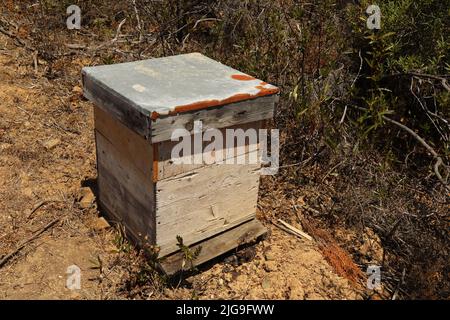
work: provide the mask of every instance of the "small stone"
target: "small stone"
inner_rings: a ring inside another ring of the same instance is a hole
[[[72,90],[72,92],[81,96],[83,93],[83,89],[79,86],[74,86]]]
[[[294,300],[303,300],[305,297],[305,293],[303,288],[301,284],[294,282],[292,282],[289,286],[289,292],[288,290],[289,298],[289,299]]]
[[[22,190],[22,194],[26,195],[24,196],[32,197],[33,195],[33,189],[31,188],[26,187],[28,188],[23,188]]]
[[[81,189],[81,195],[80,199],[79,204],[81,208],[85,209],[90,207],[94,201],[95,197],[91,189],[87,187]]]
[[[228,282],[232,281],[233,279],[232,274],[228,273],[225,273],[224,276],[225,281]]]
[[[265,290],[270,288],[271,286],[271,282],[269,278],[267,277],[265,277],[262,282],[262,284],[261,284],[263,289],[265,289]]]
[[[241,274],[237,276],[235,280],[237,281],[235,282],[247,283],[248,281],[248,275],[244,274]]]
[[[272,251],[269,251],[265,253],[265,260],[267,261],[271,261],[275,260],[275,256]]]
[[[163,293],[166,297],[170,299],[171,298],[173,297],[173,291],[167,288],[166,287],[163,291]]]
[[[306,299],[311,300],[325,300],[325,299],[322,295],[318,293],[313,291],[314,292],[308,292],[306,296]]]
[[[96,231],[101,231],[110,228],[110,226],[106,219],[102,217],[97,217],[99,218],[96,218],[93,224],[93,229]]]
[[[238,264],[238,260],[237,256],[233,254],[233,255],[230,256],[225,258],[224,261],[227,264],[236,265]]]
[[[273,272],[277,270],[277,263],[273,261],[266,261],[264,264],[264,269],[268,272]]]
[[[72,291],[74,292],[71,292],[70,296],[70,300],[80,300],[82,299],[82,295],[78,292],[76,291]]]
[[[305,196],[300,196],[297,200],[298,205],[303,206],[306,204],[305,199],[304,200]]]
[[[221,277],[218,282],[220,286],[223,286],[224,285],[224,281]]]
[[[61,140],[57,138],[53,138],[43,143],[43,146],[48,150],[50,150],[54,148],[60,144],[61,142]]]

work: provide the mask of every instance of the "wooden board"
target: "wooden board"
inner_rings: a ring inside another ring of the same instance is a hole
[[[187,173],[156,182],[156,224],[157,230],[156,241],[161,250],[159,255],[164,256],[177,250],[176,235],[182,236],[185,244],[189,245],[228,229],[255,217],[259,185],[259,173],[260,165],[221,165],[217,164],[196,169]]]
[[[152,148],[148,141],[116,120],[99,108],[94,108],[95,115],[98,177],[99,199],[101,204],[112,220],[119,222],[126,227],[126,232],[131,235],[135,242],[142,244],[142,238],[147,237],[148,244],[154,244],[156,240],[156,233],[154,209],[155,201],[155,189],[151,178],[152,174],[151,164],[153,159]]]
[[[248,139],[246,139],[242,146],[238,146],[234,147],[232,152],[226,152],[227,140],[226,129],[241,129],[245,132],[250,129],[254,129],[258,136],[258,130],[264,127],[264,121],[257,121],[249,123],[238,125],[227,128],[219,129],[223,136],[223,140],[222,148],[215,151],[214,159],[208,159],[209,163],[194,163],[194,158],[196,155],[194,152],[194,139],[192,135],[183,139],[190,139],[191,148],[190,157],[191,163],[182,163],[184,164],[174,163],[172,156],[172,151],[176,145],[181,142],[175,141],[165,141],[155,144],[155,148],[157,148],[155,160],[157,162],[154,166],[156,173],[154,181],[162,180],[203,167],[207,165],[211,165],[218,162],[217,159],[222,159],[225,161],[232,158],[236,159],[240,156],[245,155],[244,163],[250,163],[250,160],[254,160],[259,161],[259,155],[257,151],[259,148],[259,144],[256,139],[256,143],[250,145]],[[202,152],[211,142],[207,141],[202,143]],[[203,153],[203,159],[207,159],[205,155],[209,155],[209,153]],[[236,146],[236,143],[231,144]]]
[[[154,206],[154,184],[148,179],[135,167],[124,156],[117,148],[101,134],[97,131],[96,135],[98,160],[98,176],[99,196],[101,203],[111,211],[133,234],[141,238],[147,236],[151,244],[155,243]]]
[[[131,130],[100,108],[94,106],[95,129],[111,142],[121,154],[121,156],[126,158],[132,165],[141,171],[141,172],[146,178],[151,179],[152,175],[153,149],[148,141]]]
[[[161,117],[151,122],[151,139],[152,143],[170,140],[174,129],[185,129],[192,132],[194,125],[194,121],[202,121],[203,129],[212,128],[219,129],[241,124],[273,118],[275,102],[278,101],[278,96],[274,95],[273,96],[261,97],[257,99],[228,104],[223,106],[189,112],[186,112],[175,115]]]
[[[142,137],[146,139],[150,136],[150,118],[139,111],[133,104],[133,103],[122,96],[109,90],[100,82],[90,77],[86,77],[83,72],[83,92],[84,96],[108,114],[133,131]]]
[[[193,265],[197,266],[225,253],[239,246],[247,243],[261,236],[267,232],[267,230],[260,222],[255,219],[252,220],[239,225],[232,229],[228,230],[208,239],[202,241],[190,247],[190,250],[195,251],[199,246],[201,249],[199,257],[193,261]],[[184,257],[181,252],[177,252],[165,258],[164,258],[160,265],[161,269],[168,275],[172,275],[181,270],[187,270],[192,266],[187,262],[183,268],[182,267]]]

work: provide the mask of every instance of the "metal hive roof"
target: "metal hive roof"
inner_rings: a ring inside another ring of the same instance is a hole
[[[199,53],[190,53],[181,55],[117,64],[82,68],[83,78],[88,77],[93,83],[120,97],[142,113],[154,119],[161,115],[166,115],[218,106],[278,93],[278,88],[222,64]]]

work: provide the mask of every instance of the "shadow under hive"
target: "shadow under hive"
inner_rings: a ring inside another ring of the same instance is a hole
[[[224,140],[223,149],[215,151],[212,161],[178,164],[171,157],[172,150],[178,142],[170,140],[175,129],[182,129],[188,132],[188,139],[194,140],[195,121],[201,121],[203,130],[214,128],[225,134],[225,129],[262,129],[266,120],[273,118],[275,104],[278,100],[278,88],[226,66],[198,53],[119,64],[82,68],[84,95],[94,103],[99,196],[100,204],[111,220],[119,222],[125,227],[126,233],[137,245],[151,244],[160,247],[159,257],[166,257],[161,267],[168,275],[181,270],[183,257],[177,245],[177,235],[181,236],[185,245],[195,248],[201,246],[201,253],[194,263],[198,265],[262,235],[267,231],[255,218],[261,166],[260,162],[233,165],[220,163],[219,159],[234,160],[226,158],[244,156],[249,160],[252,152],[259,154],[259,144],[251,145],[246,140],[243,147],[234,147],[234,152],[226,152]],[[203,142],[204,146],[211,142]]]

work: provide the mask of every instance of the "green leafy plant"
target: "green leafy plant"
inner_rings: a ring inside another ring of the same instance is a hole
[[[429,0],[425,1],[401,0],[403,1],[385,1],[380,4],[382,15],[382,30],[369,30],[364,23],[367,17],[364,10],[371,2],[363,0],[360,6],[350,6],[347,12],[353,34],[351,43],[355,64],[360,61],[360,70],[352,91],[352,101],[347,103],[356,105],[360,114],[356,122],[361,128],[361,138],[370,140],[375,143],[385,141],[397,141],[396,150],[408,150],[412,144],[418,145],[432,155],[435,160],[433,171],[440,182],[448,187],[447,176],[449,172],[446,159],[450,144],[450,111],[448,99],[450,89],[447,62],[450,56],[450,43],[445,40],[450,30],[448,11],[450,1]],[[396,126],[397,130],[391,130],[393,135],[403,134],[406,139],[396,139],[391,135],[386,135],[386,126]],[[405,151],[396,155],[401,158]]]
[[[119,251],[120,252],[130,253],[132,246],[130,243],[126,238],[124,227],[120,225],[118,225],[116,229],[117,231],[114,236],[113,242]]]
[[[194,267],[194,262],[198,257],[201,253],[202,247],[200,246],[196,248],[192,251],[189,247],[184,244],[183,239],[181,236],[177,235],[176,237],[177,241],[177,245],[180,249],[183,255],[182,269],[184,270],[187,263],[188,265],[189,263],[189,270],[193,271],[197,268]]]

